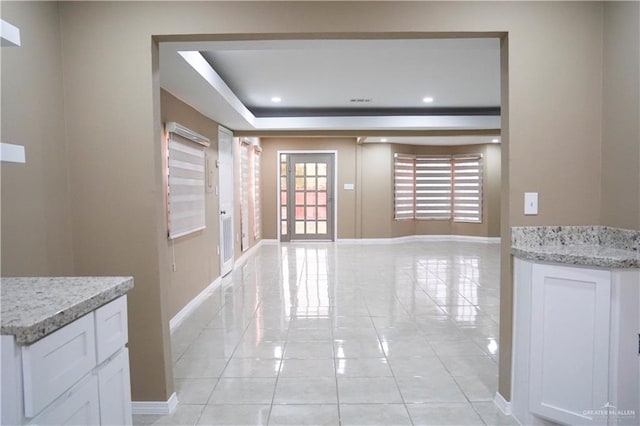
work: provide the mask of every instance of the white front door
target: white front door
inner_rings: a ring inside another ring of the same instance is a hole
[[[219,181],[219,191],[220,243],[219,247],[221,271],[221,276],[228,274],[233,268],[234,255],[233,222],[233,196],[234,190],[233,175],[233,134],[228,130],[219,126],[218,139]]]

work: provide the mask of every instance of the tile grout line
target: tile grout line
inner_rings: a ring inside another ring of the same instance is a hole
[[[330,325],[331,340],[331,344],[333,353],[333,367],[335,384],[336,394],[336,398],[338,421],[338,425],[342,426],[342,418],[340,406],[340,396],[338,380],[338,361],[336,355],[335,341],[335,337],[333,319],[337,318],[337,315],[334,315]]]
[[[279,381],[282,370],[284,359],[289,342],[289,338],[293,321],[293,318],[290,317],[288,326],[282,351],[277,375],[276,376],[274,388],[272,395],[271,401],[267,418],[267,426],[271,423],[271,417],[272,413]],[[285,285],[282,281],[282,265],[280,262],[279,267],[279,274],[278,283],[281,285]],[[298,281],[296,281],[296,296],[298,291],[299,287]]]
[[[405,411],[412,426],[414,425],[414,423],[403,394],[398,383],[394,370],[392,366],[388,357],[387,351],[385,351],[381,341],[380,334],[371,314],[368,304],[365,301],[365,306],[366,306],[369,317],[377,336],[378,343],[382,349],[383,354],[388,366],[389,370],[390,370],[399,395],[400,395]]]

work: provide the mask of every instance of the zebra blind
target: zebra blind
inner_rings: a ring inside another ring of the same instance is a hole
[[[240,145],[241,157],[241,186],[240,197],[241,219],[241,232],[242,236],[241,243],[241,250],[244,251],[249,248],[249,201],[250,179],[249,156],[249,145],[243,140]]]
[[[437,219],[452,220],[456,222],[482,222],[483,170],[482,154],[443,155],[439,156],[400,154],[396,153],[394,157],[394,219]]]
[[[173,133],[169,133],[168,150],[168,224],[169,230],[168,235],[171,240],[202,229],[206,228],[205,215],[205,156],[203,148]]]
[[[453,189],[454,198],[453,207],[453,220],[456,222],[482,222],[482,171],[483,167],[481,154],[473,154],[471,155],[455,155],[452,159],[454,180]]]
[[[415,216],[415,168],[414,166],[415,156],[406,154],[395,153],[394,158],[394,218],[398,220],[405,219],[413,219]]]
[[[415,160],[416,207],[415,219],[449,219],[451,215],[451,180],[452,176],[450,156],[424,156],[418,155]]]
[[[260,165],[261,153],[260,147],[254,146],[253,167],[254,176],[253,183],[254,181],[253,190],[253,198],[254,202],[253,206],[254,224],[254,235],[256,239],[260,238],[261,234],[261,200],[260,193],[261,189],[260,184]]]

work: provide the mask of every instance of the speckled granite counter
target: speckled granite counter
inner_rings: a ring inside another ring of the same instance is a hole
[[[602,226],[541,226],[537,227],[512,227],[512,244],[511,251],[514,256],[525,259],[544,262],[557,263],[605,268],[640,268],[640,231],[627,230]]]
[[[1,290],[1,301],[0,334],[5,335],[14,335],[18,344],[29,344],[34,342],[80,317],[119,297],[133,288],[133,277],[38,277],[36,278],[2,278],[0,282]]]

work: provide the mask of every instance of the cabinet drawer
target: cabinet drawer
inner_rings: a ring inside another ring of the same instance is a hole
[[[97,355],[98,365],[103,362],[126,344],[128,340],[127,317],[127,300],[125,295],[101,307],[95,311],[97,351]]]
[[[34,416],[59,396],[69,389],[96,366],[94,315],[90,313],[34,343],[22,348],[25,416],[29,418]]]
[[[76,425],[87,426],[100,424],[99,407],[99,399],[97,379],[95,375],[89,375],[86,380],[81,383],[57,400],[49,407],[31,421],[28,425]]]

